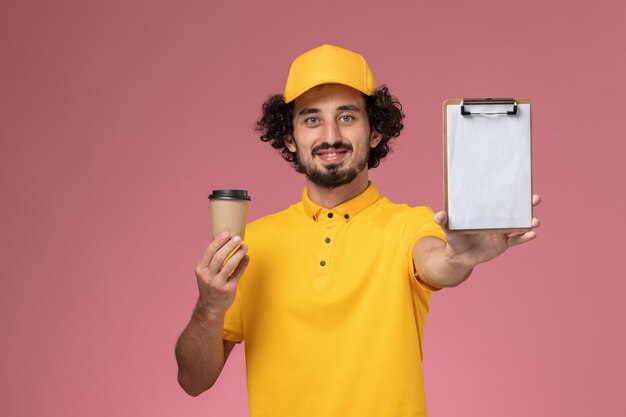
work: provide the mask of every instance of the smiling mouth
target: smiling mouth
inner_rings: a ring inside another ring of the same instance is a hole
[[[323,143],[312,149],[313,156],[318,158],[322,163],[329,164],[337,164],[342,162],[348,153],[348,152],[352,151],[352,146],[347,143],[339,143],[331,144],[327,143]]]
[[[332,163],[336,163],[342,160],[345,156],[347,154],[347,150],[338,150],[332,149],[334,150],[328,150],[317,152],[317,157],[323,162]]]

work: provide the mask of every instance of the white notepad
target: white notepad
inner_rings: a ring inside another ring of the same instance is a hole
[[[461,115],[462,100],[455,99],[444,102],[444,125],[446,192],[446,210],[448,214],[448,228],[452,231],[522,231],[531,229],[532,213],[532,168],[531,145],[531,106],[528,100],[516,99],[514,104],[470,104],[466,101],[464,107],[471,115]],[[515,108],[516,114],[506,114]]]

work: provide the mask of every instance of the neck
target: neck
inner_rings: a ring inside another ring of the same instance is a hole
[[[320,187],[307,179],[307,193],[309,198],[316,204],[324,208],[330,209],[339,205],[357,196],[367,189],[369,182],[367,169],[363,169],[352,182],[332,189]]]

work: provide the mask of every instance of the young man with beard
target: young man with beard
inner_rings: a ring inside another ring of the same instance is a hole
[[[359,54],[326,44],[300,55],[292,64],[284,95],[271,96],[263,106],[263,115],[256,125],[262,140],[269,142],[307,178],[302,201],[280,212],[252,222],[247,228],[245,245],[239,237],[222,233],[210,244],[196,268],[199,297],[193,316],[180,338],[176,348],[180,385],[192,396],[211,388],[235,344],[245,341],[250,416],[338,416],[426,416],[421,347],[430,294],[440,288],[457,286],[468,278],[474,266],[498,256],[508,248],[534,239],[534,230],[523,234],[492,234],[446,235],[446,212],[435,213],[429,208],[394,204],[380,194],[368,179],[368,169],[376,167],[389,151],[389,141],[401,133],[403,116],[398,102],[385,87],[377,88],[370,68]]]

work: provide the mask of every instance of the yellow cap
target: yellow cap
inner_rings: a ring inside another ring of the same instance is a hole
[[[302,54],[293,61],[286,84],[284,95],[285,102],[289,103],[305,92],[318,85],[335,83],[351,87],[368,95],[373,94],[376,84],[373,73],[364,58],[356,53],[333,45],[323,45]]]

